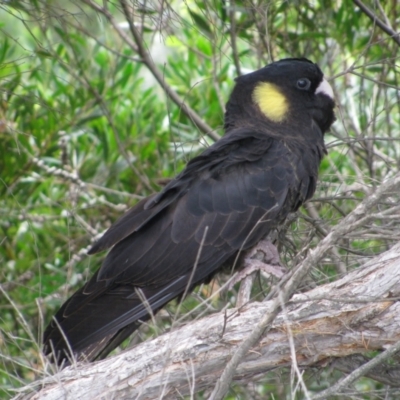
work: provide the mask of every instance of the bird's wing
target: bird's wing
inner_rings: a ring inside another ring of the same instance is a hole
[[[246,249],[255,244],[266,231],[276,224],[276,216],[280,213],[292,180],[296,179],[293,175],[293,166],[289,161],[290,152],[282,143],[264,138],[264,140],[240,143],[230,141],[230,146],[235,145],[235,150],[218,155],[221,159],[213,166],[215,156],[210,154],[207,168],[197,165],[197,170],[188,176],[184,174],[167,188],[158,199],[154,198],[150,199],[151,204],[144,212],[157,210],[156,214],[139,228],[115,244],[105,259],[98,276],[98,280],[106,280],[121,283],[128,282],[132,285],[142,287],[159,285],[179,277],[192,270],[196,259],[200,268],[205,276],[212,272],[216,265],[212,260],[222,253],[228,257],[241,248]],[[162,203],[167,204],[159,211],[158,209]],[[124,224],[123,218],[119,223]]]

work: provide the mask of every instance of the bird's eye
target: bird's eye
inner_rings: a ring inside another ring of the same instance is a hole
[[[303,90],[308,90],[310,88],[311,84],[310,80],[306,78],[302,78],[297,81],[297,88]]]

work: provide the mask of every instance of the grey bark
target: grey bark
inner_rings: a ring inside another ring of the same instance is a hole
[[[338,281],[317,287],[309,292],[295,295],[274,321],[267,333],[263,335],[257,345],[250,350],[237,367],[234,377],[235,383],[259,378],[269,370],[292,365],[288,335],[291,334],[296,353],[296,363],[301,368],[326,366],[330,364],[345,372],[353,365],[360,365],[361,355],[372,350],[384,350],[400,340],[400,304],[397,300],[400,294],[400,243]],[[240,309],[232,309],[212,315],[175,330],[101,362],[73,366],[24,388],[14,399],[58,399],[175,399],[187,395],[192,396],[200,390],[212,390],[227,363],[240,345],[252,332],[253,327],[269,313],[273,301],[251,303]],[[369,376],[395,386],[399,386],[399,370],[395,368],[389,373],[379,375],[379,368],[375,368]]]

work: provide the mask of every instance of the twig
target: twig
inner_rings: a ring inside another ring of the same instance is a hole
[[[311,222],[320,233],[325,237],[328,233],[328,229],[323,223],[313,203],[307,202],[304,206],[311,218]],[[347,269],[344,263],[341,261],[339,251],[338,253],[337,247],[332,247],[330,251],[332,256],[332,260],[338,273],[338,274],[342,274],[346,273]]]
[[[334,385],[322,392],[312,397],[312,400],[318,400],[325,399],[333,395],[337,395],[341,392],[347,387],[354,382],[359,378],[363,376],[372,369],[395,354],[400,351],[400,341],[390,347],[385,351],[377,356],[348,375],[340,381]]]
[[[241,76],[241,71],[239,59],[238,54],[236,38],[237,35],[236,30],[235,9],[235,2],[236,1],[232,0],[230,2],[229,10],[230,26],[230,37],[231,41],[232,53],[236,70],[238,76]]]
[[[193,122],[201,131],[210,137],[215,140],[219,140],[219,135],[216,134],[211,127],[206,124],[204,120],[200,118],[196,112],[189,107],[169,85],[165,81],[164,76],[154,63],[148,51],[145,47],[137,30],[131,18],[128,6],[125,0],[120,0],[125,16],[129,24],[130,30],[138,49],[138,52],[145,64],[167,94],[182,110]]]
[[[242,279],[240,286],[237,296],[236,305],[237,308],[240,308],[246,305],[249,301],[251,296],[251,292],[254,280],[256,276],[256,272],[254,272]]]
[[[212,128],[191,108],[183,101],[180,97],[166,82],[163,74],[155,64],[143,43],[140,35],[133,23],[128,5],[124,0],[120,0],[123,12],[128,22],[134,41],[126,34],[116,21],[111,13],[105,8],[90,0],[85,0],[83,1],[94,10],[104,15],[111,24],[120,37],[126,42],[131,49],[139,54],[143,62],[153,75],[163,89],[173,102],[179,106],[182,110],[200,130],[214,140],[218,140],[220,138],[218,134],[214,132]]]
[[[284,321],[286,325],[287,334],[290,350],[291,359],[292,363],[292,368],[297,376],[299,383],[303,391],[304,395],[307,400],[311,400],[311,398],[304,381],[303,375],[300,371],[297,361],[295,345],[293,336],[293,332],[290,325],[290,322],[287,315],[287,311],[285,307],[285,304],[281,298],[282,315]],[[292,397],[295,398],[296,390],[292,390]],[[298,386],[296,384],[296,389]]]
[[[382,363],[366,372],[365,372],[364,376],[368,377],[377,381],[393,387],[400,387],[400,365],[397,363],[390,362],[388,363]],[[366,364],[370,359],[360,354],[354,354],[349,356],[341,358],[335,358],[331,366],[336,369],[347,374],[353,372],[360,367]]]
[[[255,23],[259,36],[259,38],[263,46],[266,53],[271,57],[271,49],[269,41],[266,37],[268,33],[268,23],[267,12],[264,11],[261,6],[261,2],[259,7],[255,1],[250,8],[250,10],[254,19]],[[268,3],[265,3],[266,10],[268,10]]]
[[[386,33],[400,46],[400,33],[395,32],[392,28],[387,25],[376,16],[367,6],[363,4],[361,0],[353,0],[354,3],[360,8],[362,12],[370,18],[373,22],[374,23]]]
[[[9,292],[20,286],[24,284],[30,280],[34,277],[34,273],[32,271],[28,270],[18,277],[16,280],[8,282],[1,283],[0,286],[1,287],[0,292],[4,291],[5,292]]]
[[[273,301],[269,311],[262,319],[249,336],[243,341],[227,364],[221,376],[217,381],[213,391],[208,400],[222,400],[228,391],[235,372],[237,367],[248,351],[257,343],[260,338],[267,330],[268,326],[270,326],[280,311],[282,302],[286,303],[294,292],[297,287],[298,283],[291,278],[284,289],[280,292],[280,297],[276,297]]]
[[[101,186],[90,183],[85,182],[80,179],[76,171],[71,172],[64,169],[53,166],[47,166],[44,161],[32,155],[26,151],[32,162],[37,166],[43,170],[48,174],[57,177],[59,177],[68,182],[72,182],[80,188],[79,194],[86,193],[90,195],[86,188],[91,188],[108,192],[115,194],[119,194],[128,195],[124,192],[121,192],[101,187]],[[97,201],[110,207],[118,211],[124,211],[128,208],[126,204],[115,204],[96,196],[93,196]],[[142,199],[142,196],[134,195],[133,194],[129,197]]]

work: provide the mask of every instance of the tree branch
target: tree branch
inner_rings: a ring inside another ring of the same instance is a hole
[[[163,74],[158,68],[153,61],[150,54],[144,45],[141,37],[132,20],[128,4],[124,0],[120,0],[124,15],[128,23],[134,41],[128,36],[115,20],[112,14],[105,8],[90,0],[84,0],[84,2],[94,10],[104,15],[111,24],[117,33],[132,50],[138,53],[142,61],[153,75],[163,89],[173,102],[181,108],[181,109],[200,130],[205,134],[214,140],[218,140],[220,137],[192,108],[183,101],[180,97],[166,82]]]
[[[291,332],[299,368],[316,367],[329,363],[332,359],[384,349],[400,340],[400,303],[396,300],[400,293],[400,243],[392,249],[368,262],[365,266],[354,271],[338,281],[318,287],[306,293],[295,295],[286,306],[285,315],[279,314],[268,331],[251,350],[245,353],[234,373],[233,380],[238,381],[257,379],[259,375],[270,370],[291,365],[291,351],[287,335]],[[133,349],[97,363],[75,365],[25,388],[14,400],[26,399],[46,400],[63,398],[66,392],[71,398],[92,399],[107,397],[145,399],[156,398],[171,399],[212,388],[230,358],[247,339],[260,320],[272,314],[276,301],[256,302],[243,309],[234,309],[219,313],[189,324],[181,328],[139,345]],[[40,390],[36,394],[31,390]]]
[[[361,11],[371,19],[373,23],[374,23],[386,33],[400,46],[400,33],[395,32],[391,27],[387,25],[376,16],[367,6],[363,4],[361,0],[353,0],[354,3],[359,7]]]

